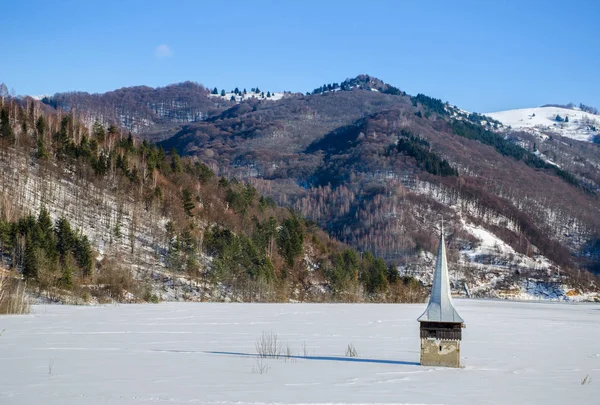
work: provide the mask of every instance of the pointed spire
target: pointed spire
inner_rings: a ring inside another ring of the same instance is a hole
[[[436,266],[429,303],[424,313],[417,320],[421,322],[436,322],[459,323],[464,323],[463,319],[459,316],[452,303],[447,262],[444,236],[443,219],[442,220],[440,238]]]

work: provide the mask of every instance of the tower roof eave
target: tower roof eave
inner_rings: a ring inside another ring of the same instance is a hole
[[[452,323],[464,323],[464,319],[460,316],[452,305],[450,307],[442,308],[438,305],[430,303],[427,307],[425,311],[417,320],[420,322],[429,322]]]

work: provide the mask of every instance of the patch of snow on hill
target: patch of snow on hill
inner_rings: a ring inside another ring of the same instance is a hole
[[[470,250],[464,250],[461,252],[464,256],[468,257],[470,261],[478,261],[479,258],[487,256],[498,256],[509,259],[507,263],[515,266],[533,269],[546,269],[550,267],[551,263],[546,257],[540,255],[535,258],[531,258],[517,252],[509,245],[492,233],[482,227],[469,224],[463,222],[464,229],[480,241],[481,244]]]
[[[561,166],[549,159],[543,154],[537,150],[534,152],[533,152],[534,154],[547,163],[557,167],[560,168]]]
[[[38,95],[29,95],[32,99],[40,101],[41,100],[47,97],[48,98],[49,98],[53,95],[47,94],[42,94]]]
[[[209,97],[218,97],[227,100],[231,100],[232,96],[237,103],[251,98],[255,98],[261,100],[268,100],[277,101],[281,99],[286,95],[282,92],[271,92],[269,97],[267,97],[268,92],[264,92],[264,97],[262,97],[263,92],[260,93],[248,92],[245,94],[240,93],[236,94],[232,92],[227,92],[223,97],[220,93],[218,94],[210,94]]]
[[[559,280],[549,275],[556,270],[551,261],[539,254],[532,257],[517,252],[509,245],[492,233],[482,227],[463,222],[463,228],[479,241],[473,246],[460,252],[461,256],[459,263],[475,272],[466,283],[472,297],[492,296],[503,298],[523,300],[553,300],[580,301],[588,299],[593,300],[593,297],[584,297],[577,294],[568,294],[569,286],[561,285]]]
[[[578,109],[571,109],[556,107],[540,107],[536,108],[529,108],[487,113],[484,114],[501,122],[505,126],[526,131],[541,136],[554,134],[582,141],[591,141],[592,136],[600,133],[600,116],[584,112]],[[568,122],[557,120],[557,116],[564,120],[568,118]]]

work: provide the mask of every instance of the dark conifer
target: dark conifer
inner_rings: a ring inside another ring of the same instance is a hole
[[[171,170],[175,173],[181,173],[182,171],[182,166],[181,159],[176,149],[174,148],[173,148],[170,153],[171,157]]]
[[[7,109],[3,107],[0,111],[0,137],[10,139],[14,138],[14,133],[12,129],[12,127],[9,120],[9,114]]]
[[[194,216],[192,212],[195,207],[190,191],[188,189],[184,189],[182,195],[182,202],[184,210],[189,217],[190,217]]]

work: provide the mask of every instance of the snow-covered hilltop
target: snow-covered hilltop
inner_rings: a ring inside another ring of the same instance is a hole
[[[523,130],[530,132],[536,135],[542,136],[555,134],[574,139],[584,141],[592,141],[594,136],[600,134],[600,116],[588,113],[576,108],[571,109],[558,107],[549,107],[527,108],[496,112],[485,113],[485,115],[499,121],[505,126]]]
[[[225,100],[234,101],[238,103],[243,101],[249,99],[253,98],[261,100],[269,100],[276,101],[281,99],[285,96],[286,92],[274,92],[252,91],[248,92],[240,91],[236,92],[235,91],[231,92],[221,92],[216,94],[212,93],[208,96],[213,97],[221,98]]]

